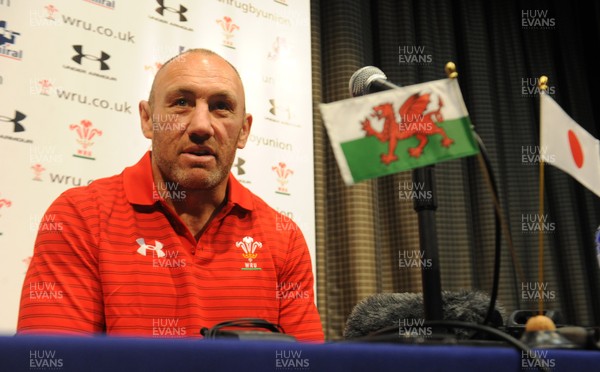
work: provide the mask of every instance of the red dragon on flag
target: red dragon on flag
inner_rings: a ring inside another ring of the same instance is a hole
[[[441,145],[447,148],[455,141],[448,137],[444,129],[436,125],[444,121],[441,111],[443,104],[441,97],[438,97],[439,104],[437,110],[433,110],[426,113],[427,107],[431,100],[431,95],[427,93],[423,94],[416,93],[409,97],[401,106],[399,112],[401,121],[397,122],[394,111],[393,104],[389,102],[373,107],[373,111],[370,116],[384,121],[382,132],[377,132],[371,125],[370,120],[367,118],[361,122],[362,128],[366,133],[366,136],[374,136],[381,142],[389,142],[388,149],[388,153],[381,154],[381,162],[387,165],[398,160],[395,151],[398,142],[414,136],[420,141],[419,146],[407,149],[410,156],[417,158],[422,154],[424,148],[428,142],[428,137],[439,133],[442,137]]]

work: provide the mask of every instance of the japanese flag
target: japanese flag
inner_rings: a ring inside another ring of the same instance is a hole
[[[540,139],[541,155],[545,162],[554,166],[569,174],[594,193],[600,197],[600,142],[568,116],[562,109],[549,95],[542,93],[540,97],[540,109],[541,113],[540,122]]]

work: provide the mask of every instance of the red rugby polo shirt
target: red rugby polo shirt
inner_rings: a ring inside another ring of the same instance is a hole
[[[169,190],[156,189],[153,182],[150,151],[134,166],[128,167],[119,175],[97,180],[87,186],[70,189],[57,198],[49,208],[43,221],[53,221],[51,229],[41,223],[35,245],[34,253],[23,287],[17,331],[21,333],[51,332],[89,334],[104,332],[110,335],[130,335],[156,337],[196,337],[202,327],[210,327],[219,322],[241,318],[261,318],[281,325],[285,331],[301,340],[321,341],[323,336],[319,315],[314,304],[313,279],[310,256],[303,236],[295,224],[282,230],[278,220],[279,214],[262,200],[244,187],[230,174],[228,184],[228,203],[209,223],[205,231],[197,242],[176,214],[162,201],[166,191],[173,197],[185,198],[184,192],[173,187]]]

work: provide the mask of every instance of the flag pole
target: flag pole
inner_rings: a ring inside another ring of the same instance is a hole
[[[538,306],[539,314],[528,319],[525,325],[525,332],[522,337],[522,340],[531,347],[535,347],[537,342],[536,335],[539,332],[556,331],[556,326],[553,320],[549,317],[544,315],[544,309],[542,291],[542,284],[544,279],[543,270],[543,236],[542,225],[538,230],[538,278],[539,282],[538,289]],[[539,193],[539,216],[538,220],[540,220],[544,210],[544,164],[542,152],[542,145],[540,140],[540,154],[539,158],[540,168]],[[539,79],[538,84],[540,95],[540,137],[541,139],[542,123],[542,95],[546,94],[548,78],[542,75]]]
[[[544,315],[544,306],[542,298],[542,285],[544,281],[544,262],[543,258],[544,248],[544,237],[542,228],[538,228],[538,279],[539,283],[538,288],[539,293],[538,304],[539,315]],[[544,160],[542,154],[541,143],[540,145],[540,151],[539,162],[540,166],[539,173],[539,213],[538,222],[542,218],[544,211]],[[548,80],[547,76],[540,76],[538,83],[541,99],[541,94],[546,94],[548,86],[547,85]],[[541,107],[542,103],[540,98],[540,123],[542,123],[542,112]],[[540,125],[540,131],[542,130]]]

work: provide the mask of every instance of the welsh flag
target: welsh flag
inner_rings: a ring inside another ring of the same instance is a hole
[[[550,164],[562,170],[570,175],[591,191],[600,197],[600,147],[599,140],[595,138],[568,116],[562,109],[549,95],[542,93],[540,97],[540,152],[545,163]]]
[[[322,115],[341,174],[346,184],[350,185],[360,181],[400,172],[444,161],[477,154],[479,149],[474,138],[469,117],[456,79],[442,79],[339,101],[320,105]]]

